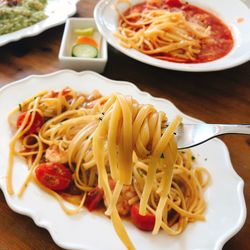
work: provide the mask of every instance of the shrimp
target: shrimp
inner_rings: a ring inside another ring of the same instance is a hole
[[[100,98],[101,96],[100,92],[97,90],[93,90],[87,97],[87,101],[90,102]]]
[[[47,161],[55,163],[62,163],[62,164],[67,162],[68,161],[67,152],[62,150],[60,150],[58,146],[53,145],[51,146],[46,150],[45,157]]]
[[[129,200],[137,196],[137,195],[133,187],[132,186],[124,185],[122,189],[121,193],[116,206],[119,214],[122,216],[125,216],[129,214],[130,212],[131,204],[129,204]]]
[[[129,202],[132,198],[137,197],[137,194],[133,186],[128,185],[124,185],[121,192],[116,205],[118,212],[121,216],[125,216],[129,214],[130,213],[130,209],[132,205]],[[113,179],[109,178],[109,184],[112,191],[115,187],[115,182]],[[107,206],[106,201],[104,199],[104,202],[107,208]]]

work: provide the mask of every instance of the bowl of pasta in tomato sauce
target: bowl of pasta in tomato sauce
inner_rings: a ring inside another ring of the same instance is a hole
[[[112,46],[119,50],[123,53],[137,60],[155,66],[168,69],[187,71],[211,71],[220,70],[233,67],[243,63],[250,59],[250,53],[246,46],[250,46],[250,35],[246,33],[247,27],[250,23],[250,10],[239,0],[221,1],[209,0],[205,2],[200,0],[182,1],[184,0],[146,0],[142,1],[134,0],[110,0],[108,1],[102,1],[96,6],[94,14],[98,29]]]

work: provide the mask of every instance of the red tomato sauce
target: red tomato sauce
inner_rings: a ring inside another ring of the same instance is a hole
[[[152,57],[173,62],[184,63],[203,63],[213,61],[223,57],[229,53],[233,49],[234,42],[232,34],[229,28],[224,24],[222,20],[210,13],[200,8],[183,1],[179,0],[164,0],[162,6],[159,8],[167,9],[172,12],[181,10],[184,14],[188,20],[193,19],[191,20],[198,21],[206,27],[211,26],[211,35],[207,38],[201,39],[201,52],[197,55],[195,59],[186,59],[175,57],[169,53],[161,53],[156,55],[152,55]],[[145,3],[140,3],[133,6],[129,9],[124,12],[124,15],[135,12],[141,12],[147,8],[147,4]]]

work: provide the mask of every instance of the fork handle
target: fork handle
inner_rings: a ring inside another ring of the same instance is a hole
[[[218,128],[217,135],[230,134],[250,134],[250,124],[228,124],[226,125],[218,125]]]

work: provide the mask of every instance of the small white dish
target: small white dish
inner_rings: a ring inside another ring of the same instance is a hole
[[[0,35],[0,46],[2,46],[11,42],[17,41],[23,38],[35,36],[50,28],[54,27],[61,24],[65,22],[68,17],[74,15],[76,12],[76,6],[79,0],[48,0],[45,9],[45,13],[48,17],[45,19],[35,24],[23,29],[3,35]]]
[[[60,49],[58,57],[60,61],[63,68],[67,68],[72,69],[79,71],[84,70],[92,70],[101,73],[104,71],[105,66],[107,62],[107,42],[102,36],[97,29],[94,18],[69,18],[66,23],[64,31]],[[88,28],[93,26],[96,30],[93,37],[99,45],[99,50],[97,58],[93,58],[73,57],[72,54],[72,48],[76,40],[77,36],[74,32],[75,29],[81,29]]]
[[[141,62],[158,67],[172,70],[196,72],[215,71],[231,68],[237,66],[250,60],[250,34],[249,30],[250,24],[250,11],[246,4],[239,0],[220,0],[222,1],[214,0],[190,0],[187,2],[208,11],[218,17],[231,29],[234,39],[234,47],[227,55],[217,60],[205,63],[190,64],[186,63],[178,63],[165,61],[148,56],[134,49],[127,49],[120,45],[118,40],[114,35],[118,25],[118,15],[114,7],[115,0],[101,0],[96,6],[94,12],[95,21],[99,30],[108,43],[121,52],[130,57]],[[143,0],[130,0],[132,5],[145,1]]]
[[[79,214],[72,216],[66,215],[56,200],[33,183],[30,183],[22,198],[19,198],[15,195],[11,196],[7,194],[5,178],[7,169],[9,149],[7,146],[13,134],[7,121],[9,112],[25,99],[45,89],[50,90],[61,89],[68,86],[78,91],[89,93],[95,89],[106,95],[117,92],[132,96],[142,103],[154,105],[157,110],[165,111],[170,120],[178,114],[183,117],[183,123],[196,123],[201,122],[181,112],[168,100],[153,97],[149,94],[140,90],[132,83],[120,81],[114,81],[93,72],[87,71],[78,73],[68,70],[63,70],[46,75],[32,76],[7,85],[0,90],[0,105],[1,109],[0,124],[0,157],[1,161],[0,174],[0,187],[10,208],[16,212],[26,215],[32,218],[38,226],[46,228],[50,233],[53,239],[60,247],[73,250],[110,250],[125,249],[115,232],[111,222],[107,217],[100,213],[89,213],[84,207]],[[172,237],[162,231],[156,235],[138,230],[131,222],[123,221],[127,231],[137,250],[221,250],[225,242],[238,232],[244,224],[246,216],[246,207],[243,192],[244,183],[234,170],[230,160],[229,153],[224,143],[217,138],[193,148],[192,151],[196,159],[196,164],[207,168],[211,175],[212,181],[204,195],[207,202],[207,207],[205,215],[207,221],[190,223],[182,234]],[[15,192],[26,177],[28,169],[25,161],[19,158],[15,158],[13,178]]]

